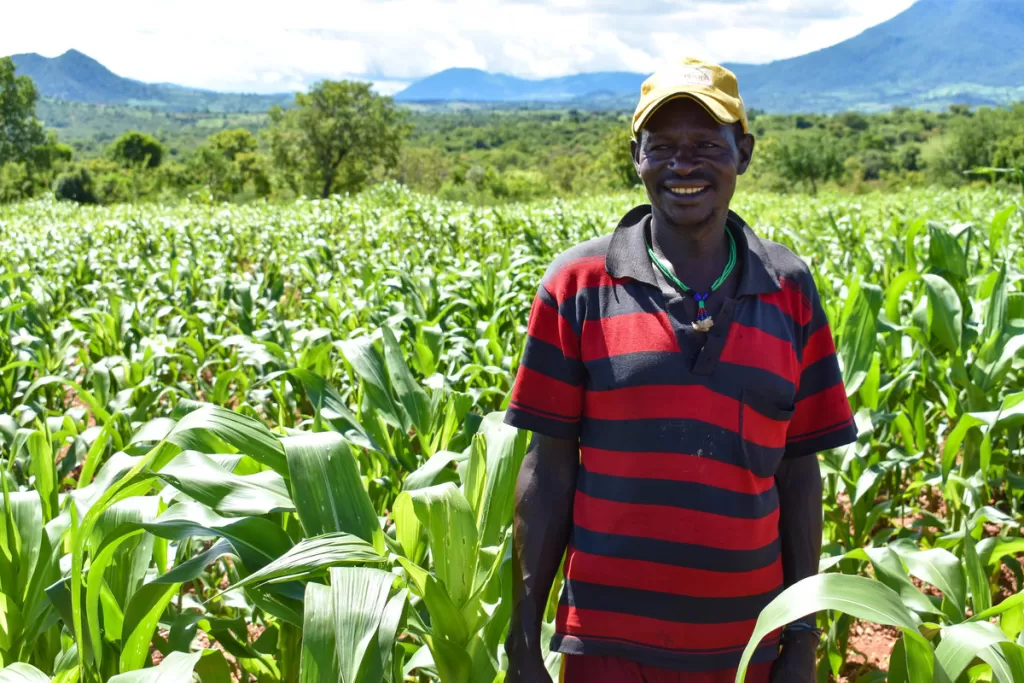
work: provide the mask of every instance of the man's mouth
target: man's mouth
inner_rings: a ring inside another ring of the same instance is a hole
[[[693,187],[681,186],[671,187],[671,186],[666,189],[673,194],[680,196],[688,196],[686,197],[696,196],[702,194],[709,189],[709,186],[701,186]]]

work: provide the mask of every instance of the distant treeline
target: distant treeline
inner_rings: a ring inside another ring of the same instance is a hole
[[[22,131],[19,144],[0,144],[0,201],[13,201],[53,191],[60,198],[99,203],[178,200],[247,201],[259,198],[280,199],[356,191],[370,183],[392,178],[420,191],[469,202],[486,203],[608,192],[637,186],[629,150],[629,112],[472,109],[442,112],[405,111],[364,84],[325,81],[297,99],[295,108],[262,114],[164,114],[126,107],[100,107],[50,101],[43,103],[46,126],[36,116],[37,95],[29,79],[16,76],[0,62],[0,115],[17,121],[0,121],[0,129]],[[1004,182],[999,174],[971,175],[976,168],[1024,168],[1024,104],[1002,109],[951,107],[942,113],[901,108],[879,114],[777,115],[751,111],[751,128],[757,139],[754,161],[741,187],[787,192],[834,187],[854,191],[929,184],[954,185],[970,182]]]

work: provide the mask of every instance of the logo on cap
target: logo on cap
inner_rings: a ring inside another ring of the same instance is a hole
[[[680,68],[673,74],[674,78],[672,80],[681,85],[691,85],[705,87],[711,87],[713,84],[713,74],[711,70],[703,68],[691,66],[685,66]]]

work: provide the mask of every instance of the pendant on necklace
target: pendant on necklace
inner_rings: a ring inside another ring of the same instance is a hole
[[[692,328],[699,332],[708,332],[713,326],[713,320],[711,316],[708,316],[704,318],[692,323]]]
[[[690,325],[698,332],[708,332],[713,326],[713,319],[707,312],[705,304],[710,292],[702,295],[697,293],[693,295],[695,300],[698,304],[697,320]]]

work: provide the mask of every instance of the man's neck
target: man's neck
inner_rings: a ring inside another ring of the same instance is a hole
[[[654,213],[651,220],[652,245],[656,253],[670,263],[678,276],[689,286],[698,291],[703,291],[719,276],[728,258],[728,245],[725,235],[727,214],[719,216],[713,216],[704,224],[684,227],[672,225]]]

